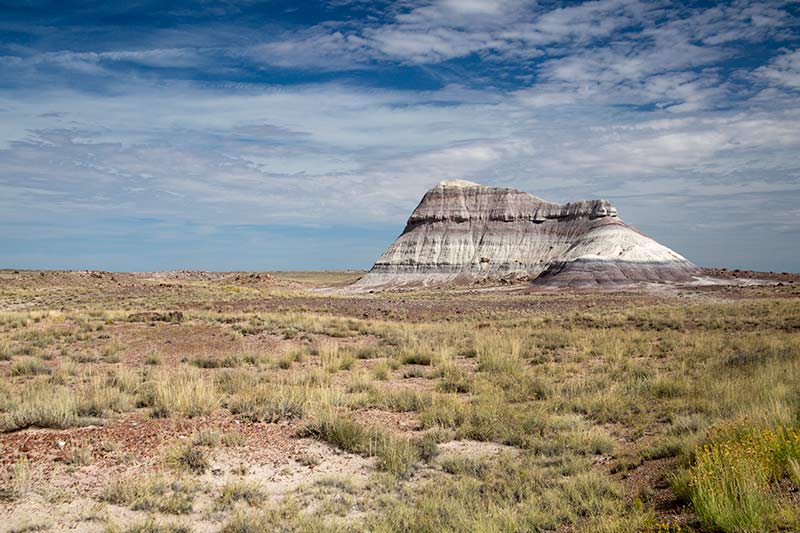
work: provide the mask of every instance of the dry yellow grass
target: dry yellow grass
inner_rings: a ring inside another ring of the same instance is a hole
[[[108,528],[146,530],[148,523],[170,525],[173,513],[208,522],[225,531],[294,530],[480,530],[677,531],[676,527],[761,530],[796,527],[788,500],[800,480],[800,459],[780,447],[708,435],[708,430],[737,420],[750,429],[795,432],[800,425],[800,301],[796,296],[686,305],[683,299],[638,302],[636,295],[519,295],[410,293],[401,295],[325,296],[294,287],[266,288],[240,285],[227,281],[188,280],[180,291],[149,280],[143,292],[119,298],[81,286],[53,294],[39,309],[0,312],[0,420],[4,449],[18,445],[31,428],[49,428],[70,441],[79,425],[92,424],[100,432],[126,424],[179,434],[144,454],[120,444],[70,442],[61,461],[73,471],[113,468],[137,474],[110,482],[103,499],[127,507],[134,517]],[[51,487],[42,486],[41,465],[13,457],[3,479],[16,503]],[[359,483],[311,478],[330,461],[362,461]],[[279,441],[295,455],[273,471],[244,459]],[[281,467],[290,470],[285,479],[312,479],[275,496],[253,476],[281,477]],[[182,320],[168,323],[128,321],[130,313],[182,309]],[[763,478],[744,475],[762,462],[746,462],[766,450],[781,461],[779,475],[771,465]],[[667,510],[657,507],[671,489],[647,485],[665,476],[673,480],[675,494],[686,499]],[[745,490],[735,509],[724,502],[730,486]],[[527,303],[537,298],[546,311],[530,311]],[[502,311],[507,299],[521,304],[518,310]],[[9,298],[33,294],[24,288]],[[675,525],[660,522],[678,515]],[[382,305],[391,312],[368,311]]]

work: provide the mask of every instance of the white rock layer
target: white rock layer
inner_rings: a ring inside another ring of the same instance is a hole
[[[562,205],[545,201],[516,189],[483,186],[463,180],[443,181],[427,192],[410,217],[404,231],[381,256],[367,275],[355,284],[355,288],[367,289],[411,285],[435,285],[452,282],[472,281],[484,278],[529,277],[537,283],[575,286],[653,281],[682,281],[691,279],[698,269],[679,254],[643,235],[620,220],[614,207],[605,200],[578,201]]]

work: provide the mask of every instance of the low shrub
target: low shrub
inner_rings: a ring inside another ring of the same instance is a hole
[[[695,452],[695,459],[689,471],[688,488],[690,501],[704,527],[728,532],[739,531],[761,531],[773,528],[780,520],[780,512],[783,505],[775,490],[774,482],[783,478],[792,477],[795,466],[800,459],[800,429],[789,429],[780,427],[776,429],[762,428],[743,422],[728,425],[710,432],[706,443]]]
[[[165,450],[164,463],[171,468],[190,472],[194,474],[203,474],[208,468],[210,463],[206,453],[202,448],[195,446],[193,442],[181,442]]]

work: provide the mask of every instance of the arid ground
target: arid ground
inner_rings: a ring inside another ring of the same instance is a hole
[[[544,290],[523,284],[426,291],[355,294],[321,288],[346,286],[363,272],[171,273],[138,274],[4,270],[0,280],[0,531],[262,532],[273,531],[800,531],[800,276],[771,274],[768,284],[749,284],[756,274],[716,271],[735,285],[612,290]]]

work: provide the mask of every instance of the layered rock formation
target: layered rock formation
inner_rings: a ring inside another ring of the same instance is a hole
[[[483,186],[462,180],[443,181],[427,192],[410,217],[403,232],[380,257],[368,274],[356,283],[355,288],[383,288],[412,285],[433,285],[454,282],[466,282],[487,278],[523,277],[534,279],[534,283],[574,286],[600,285],[638,282],[689,281],[698,269],[679,254],[643,235],[620,220],[614,207],[606,200],[577,201],[562,205],[549,202],[515,189]]]

